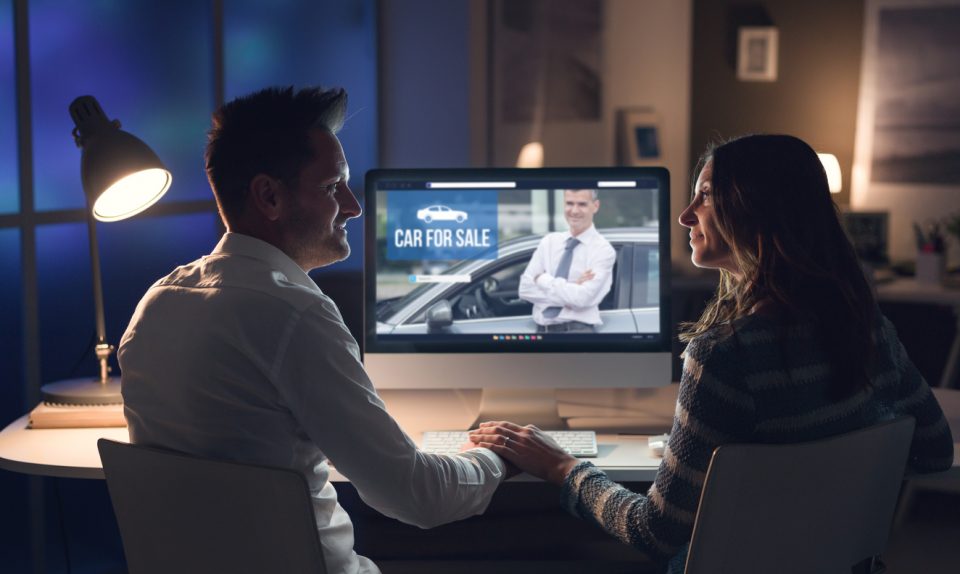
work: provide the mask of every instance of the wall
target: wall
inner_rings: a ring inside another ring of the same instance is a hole
[[[444,0],[382,0],[379,4],[379,43],[380,168],[420,167],[468,167],[470,163],[470,63],[469,3]]]
[[[384,167],[512,165],[528,131],[524,128],[498,134],[492,159],[488,151],[488,1],[448,2],[441,0],[415,0],[413,9],[394,0],[381,2],[381,128],[381,162]],[[549,166],[615,164],[615,118],[618,107],[651,106],[660,114],[665,164],[672,174],[671,221],[675,220],[687,200],[689,143],[691,0],[608,0],[605,6],[603,57],[603,120],[593,126],[553,124],[544,128],[545,164]],[[686,261],[684,233],[678,226],[674,240],[674,261]]]
[[[886,211],[890,215],[889,250],[892,261],[914,260],[917,247],[912,224],[916,222],[924,226],[949,214],[960,214],[960,65],[960,41],[956,32],[960,26],[960,0],[944,2],[869,2],[864,28],[864,68],[861,78],[857,145],[851,204],[855,209],[865,211]],[[960,250],[955,240],[948,240],[947,254],[952,265],[960,264]],[[887,175],[874,178],[874,157],[886,158],[879,164],[886,167]]]
[[[610,163],[615,156],[616,110],[623,107],[650,106],[660,115],[664,163],[671,175],[671,257],[675,270],[690,266],[685,229],[674,223],[687,202],[689,188],[691,79],[690,75],[692,20],[692,0],[608,0],[607,7],[605,56],[607,69],[605,102],[607,123],[601,148],[605,156],[605,163]]]
[[[853,159],[863,33],[864,0],[769,0],[748,4],[734,0],[694,0],[691,127],[690,152],[694,162],[710,141],[750,133],[788,133],[802,138],[818,151],[837,155],[843,175],[843,190],[835,199],[841,204],[849,203],[850,177]],[[776,82],[743,82],[736,79],[735,68],[736,28],[740,25],[764,25],[775,25],[779,30],[779,76]]]
[[[601,122],[595,124],[562,122],[548,123],[543,126],[544,164],[550,166],[616,165],[616,151],[617,110],[630,107],[650,107],[659,115],[663,164],[671,173],[671,226],[685,205],[688,185],[689,143],[691,5],[691,0],[608,0],[604,6],[602,57],[603,81],[603,114]],[[516,158],[519,150],[529,139],[530,129],[526,126],[500,125],[494,136],[493,165],[510,165]],[[675,266],[688,266],[683,229],[673,225],[672,256]]]

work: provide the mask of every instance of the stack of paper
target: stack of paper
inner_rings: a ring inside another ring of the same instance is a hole
[[[100,405],[65,405],[42,402],[29,413],[29,429],[112,427],[126,427],[122,404]]]

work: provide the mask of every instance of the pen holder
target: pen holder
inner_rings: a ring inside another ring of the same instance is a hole
[[[916,260],[916,279],[918,283],[931,284],[941,284],[945,273],[945,265],[946,261],[943,253],[929,252],[918,252]]]

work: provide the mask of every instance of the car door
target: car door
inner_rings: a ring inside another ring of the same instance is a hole
[[[519,280],[532,254],[532,249],[501,259],[493,260],[473,273],[471,282],[466,284],[454,284],[446,289],[435,299],[425,304],[407,320],[392,330],[393,334],[421,334],[429,332],[490,334],[497,333],[536,333],[536,325],[532,319],[532,305],[518,298]],[[427,318],[429,310],[438,305],[449,305],[454,323],[442,329],[430,329]]]

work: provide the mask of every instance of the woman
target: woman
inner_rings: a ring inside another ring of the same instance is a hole
[[[492,449],[524,471],[562,486],[564,506],[573,514],[593,521],[621,540],[643,550],[660,563],[669,561],[671,571],[682,571],[708,462],[715,448],[726,443],[786,443],[806,441],[859,429],[902,413],[914,416],[917,424],[909,460],[910,469],[921,472],[947,469],[952,465],[953,447],[949,426],[927,384],[906,355],[890,322],[879,313],[871,290],[843,230],[829,192],[826,176],[815,152],[797,137],[757,134],[734,140],[707,151],[702,158],[691,202],[678,222],[689,229],[693,265],[721,271],[716,294],[697,323],[683,325],[681,340],[687,343],[673,428],[655,482],[645,496],[623,489],[590,463],[570,457],[538,429],[505,422],[486,422],[470,435],[473,443]]]

